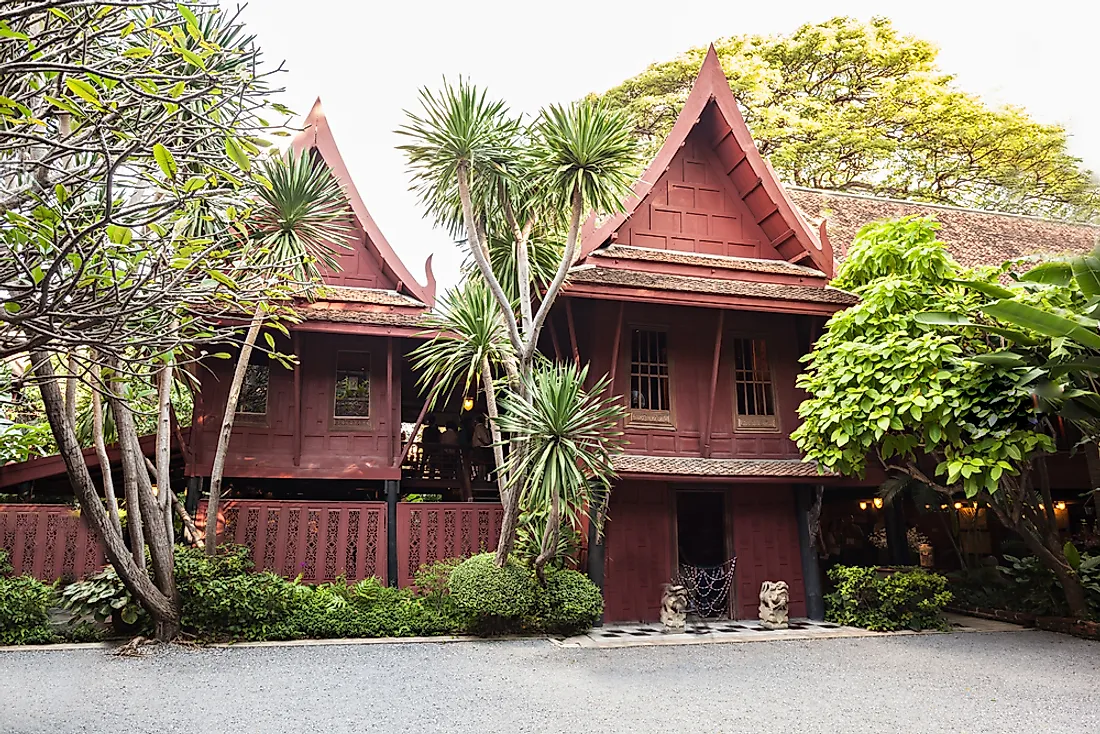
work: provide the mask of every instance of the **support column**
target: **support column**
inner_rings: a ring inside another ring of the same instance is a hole
[[[811,620],[824,620],[824,605],[821,579],[817,552],[811,541],[809,524],[811,507],[813,503],[813,489],[807,485],[797,485],[795,489],[796,497],[796,518],[800,549],[802,571],[805,591],[807,615]]]
[[[889,563],[894,566],[905,566],[910,565],[910,557],[906,533],[907,529],[905,521],[903,501],[902,497],[897,497],[891,504],[884,507],[885,523]]]
[[[596,531],[600,513],[599,506],[593,505],[589,509],[588,536],[588,577],[603,593],[604,587],[605,555],[604,538]],[[603,626],[603,615],[595,626]]]
[[[185,509],[193,518],[197,512],[199,503],[203,489],[204,478],[200,476],[191,476],[186,478]]]
[[[396,587],[398,583],[397,530],[397,505],[400,494],[400,480],[386,480],[385,484],[387,503],[387,580],[389,587]]]

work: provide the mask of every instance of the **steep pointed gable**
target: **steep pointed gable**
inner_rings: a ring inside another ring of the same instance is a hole
[[[411,274],[383,235],[367,209],[340,154],[318,97],[306,119],[303,131],[293,138],[292,147],[296,152],[312,150],[318,154],[344,188],[355,217],[360,236],[349,251],[336,251],[341,268],[339,273],[325,274],[325,281],[333,285],[391,289],[408,295],[429,306],[435,305],[436,283],[431,265],[432,257],[428,256],[425,266],[427,285],[421,285]]]
[[[797,211],[769,164],[758,152],[712,45],[688,98],[670,134],[625,203],[625,211],[594,227],[587,227],[581,244],[581,259],[603,245],[614,244],[733,257],[778,259],[811,267],[830,277],[833,273],[832,251],[822,229],[819,237]]]

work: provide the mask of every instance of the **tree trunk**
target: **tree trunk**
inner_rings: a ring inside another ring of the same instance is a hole
[[[120,423],[117,407],[123,400],[118,396],[115,375],[112,375],[108,389],[108,400],[112,410],[120,447],[123,458],[122,474],[123,490],[127,513],[127,528],[130,540],[131,553],[137,566],[145,570],[145,543],[143,509],[138,496],[138,487],[136,478],[133,472],[127,470],[125,459],[126,455],[126,445]]]
[[[493,444],[493,451],[498,487],[503,507],[503,514],[501,531],[496,552],[496,562],[498,566],[504,567],[513,548],[519,513],[519,487],[512,484],[505,471],[502,440],[498,425],[499,412],[495,397],[495,389],[488,357],[483,357],[481,369],[483,387],[486,397],[486,403],[489,420],[489,427]]]
[[[100,467],[104,494],[106,499],[108,513],[112,524],[118,533],[122,534],[118,503],[114,487],[110,458],[107,452],[104,431],[104,413],[101,392],[102,387],[101,376],[101,371],[98,363],[93,361],[93,374],[91,399],[92,405],[92,427],[93,441]]]
[[[215,554],[217,543],[217,522],[221,493],[221,486],[237,405],[253,347],[257,339],[264,320],[263,304],[257,306],[240,351],[227,399],[211,473],[209,495],[206,516],[205,541],[205,550],[208,555]]]
[[[1059,579],[1070,614],[1079,619],[1087,619],[1089,614],[1085,590],[1075,571],[1070,567],[1063,550],[1058,544],[1056,535],[1052,538],[1050,532],[1044,532],[1042,528],[1030,521],[1025,515],[1017,522],[1013,523],[1009,514],[994,501],[990,505],[1002,523],[1016,531],[1031,551]],[[1041,519],[1045,510],[1036,511],[1036,518]]]
[[[130,409],[124,401],[116,397],[111,400],[119,434],[123,471],[128,483],[133,485],[141,511],[144,524],[144,533],[149,549],[153,572],[154,582],[159,590],[169,601],[171,615],[154,615],[158,640],[169,641],[173,638],[161,634],[179,634],[180,601],[174,577],[174,545],[172,541],[172,529],[157,497],[153,494],[150,476]]]
[[[80,504],[82,515],[103,545],[107,557],[128,590],[156,620],[166,620],[165,632],[171,632],[171,619],[178,627],[178,615],[170,599],[162,593],[145,572],[132,558],[126,547],[121,533],[112,522],[95,487],[76,436],[74,427],[67,423],[62,395],[48,354],[38,351],[32,354],[32,363],[38,379],[46,414],[67,470],[68,477]]]
[[[173,376],[173,365],[169,363],[162,366],[157,373],[158,401],[158,423],[156,437],[156,482],[158,490],[156,499],[164,518],[170,543],[174,543],[174,524],[172,520],[172,506],[169,498],[174,494],[171,486],[170,467],[172,436],[173,427],[171,419],[171,391]]]

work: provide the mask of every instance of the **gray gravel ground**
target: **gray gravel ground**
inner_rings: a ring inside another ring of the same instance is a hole
[[[676,732],[811,732],[1028,733],[1100,733],[1100,645],[1048,632],[956,634],[598,650],[559,648],[546,641],[164,650],[140,659],[110,657],[101,650],[0,652],[0,732],[25,734],[83,732],[326,732]]]

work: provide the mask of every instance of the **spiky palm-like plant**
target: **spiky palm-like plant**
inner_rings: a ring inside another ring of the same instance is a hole
[[[352,214],[342,187],[326,166],[314,160],[308,150],[298,155],[289,152],[286,156],[261,161],[258,174],[260,184],[251,216],[247,221],[248,240],[246,244],[249,266],[270,272],[273,280],[288,277],[308,288],[316,283],[320,276],[319,262],[332,269],[339,269],[334,250],[347,247],[347,240],[353,235]],[[207,517],[217,517],[224,469],[238,401],[253,348],[268,315],[268,304],[258,302],[242,344],[230,384],[211,472]],[[216,522],[208,522],[205,537],[206,552],[212,554],[216,547]]]
[[[513,401],[535,406],[542,397],[529,392],[550,388],[546,380],[534,380],[541,329],[575,259],[582,217],[592,210],[605,213],[620,211],[637,167],[637,149],[628,118],[591,100],[544,109],[530,125],[511,115],[503,103],[490,100],[484,91],[462,80],[437,92],[421,91],[421,113],[408,113],[408,123],[398,131],[410,140],[400,148],[406,153],[419,197],[438,224],[465,240],[477,270],[467,277],[481,282],[493,300],[507,347],[495,363],[491,360],[467,369],[502,373]],[[522,459],[531,442],[521,443],[512,437],[509,463],[498,472],[505,511],[496,562],[504,565],[514,541],[523,489],[540,479],[527,473],[547,471],[547,465]],[[446,332],[422,349],[440,351],[440,341],[471,339],[461,330]],[[429,359],[425,384],[433,384],[452,367],[437,369]],[[560,232],[560,250],[543,240]],[[501,419],[489,418],[496,437]],[[472,347],[454,348],[454,353],[477,351]],[[535,258],[531,255],[531,241],[539,243]],[[576,371],[569,377],[584,380]],[[556,253],[551,263],[546,252]],[[511,238],[507,246],[497,240]]]
[[[508,432],[518,450],[512,452],[503,466],[513,490],[520,496],[520,508],[535,517],[545,517],[544,531],[535,565],[538,572],[558,554],[561,523],[574,530],[579,530],[584,509],[590,506],[597,491],[607,492],[615,475],[611,457],[622,434],[618,427],[625,410],[620,405],[602,398],[610,385],[606,376],[597,381],[590,391],[583,389],[589,367],[578,368],[572,364],[551,364],[540,361],[532,371],[523,376],[524,391],[506,390],[502,400],[504,410],[499,422],[502,430]]]

